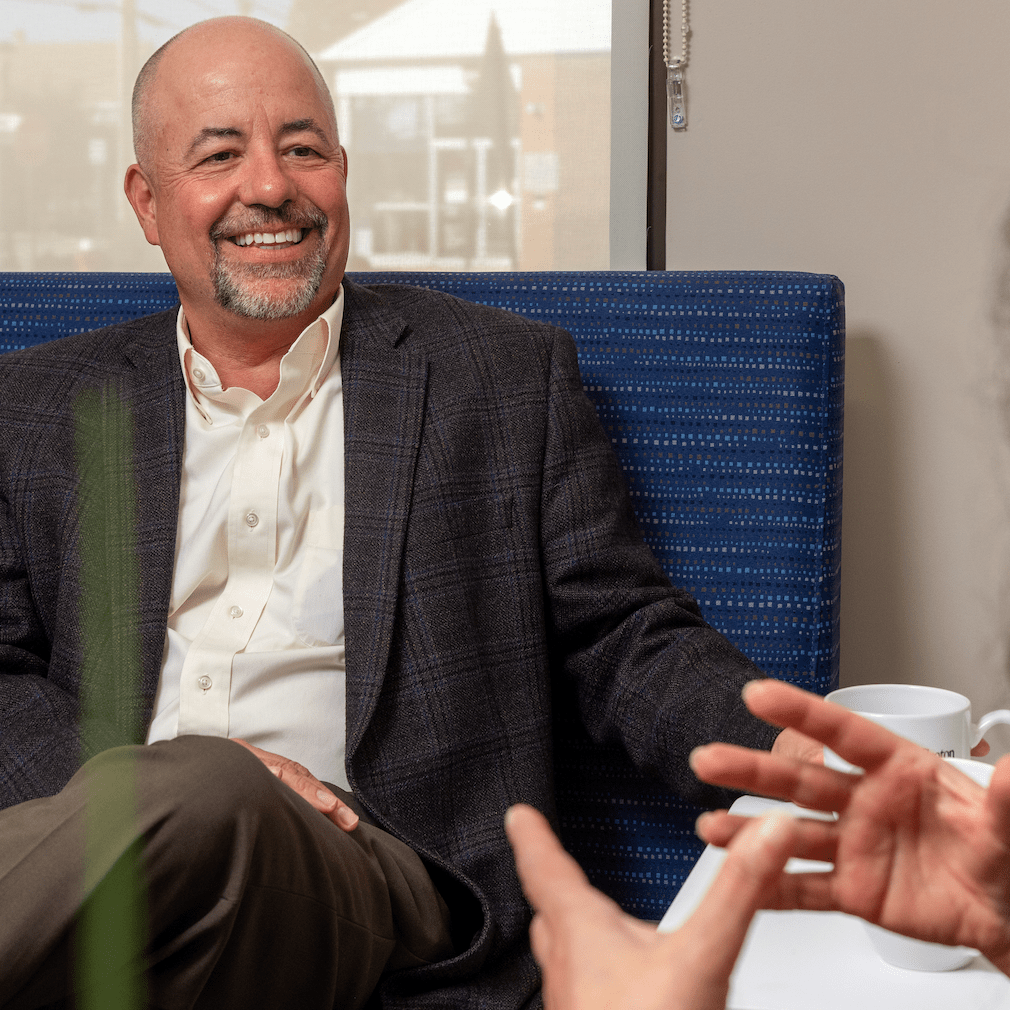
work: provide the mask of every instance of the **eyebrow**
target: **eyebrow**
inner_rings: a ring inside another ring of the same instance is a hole
[[[199,132],[190,145],[187,151],[187,157],[192,155],[210,141],[222,138],[233,138],[242,136],[242,132],[235,128],[215,127],[205,127]]]
[[[304,118],[283,124],[278,134],[282,137],[295,133],[308,132],[312,133],[320,139],[327,142],[329,139],[323,128],[313,118]]]
[[[190,145],[187,153],[187,157],[191,156],[207,143],[221,138],[240,138],[244,136],[243,131],[232,127],[205,127],[199,132]],[[325,142],[329,139],[326,133],[318,123],[312,118],[305,118],[284,123],[279,130],[279,137],[285,137],[296,133],[311,132]]]

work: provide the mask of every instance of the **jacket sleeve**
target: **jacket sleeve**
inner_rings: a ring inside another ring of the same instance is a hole
[[[86,758],[110,747],[133,741],[117,711],[123,707],[135,708],[134,696],[124,691],[124,703],[114,696],[117,646],[134,611],[99,579],[91,578],[91,592],[82,591],[80,522],[82,517],[78,448],[85,444],[107,449],[108,431],[92,438],[80,437],[74,411],[75,397],[66,397],[66,385],[45,384],[45,365],[22,365],[19,359],[5,363],[0,379],[0,429],[4,436],[0,449],[0,809],[60,791]],[[82,732],[81,699],[85,623],[92,628],[91,664],[101,675],[93,678],[86,732]],[[91,551],[106,565],[116,552],[116,544],[100,544]],[[108,489],[102,485],[92,497],[107,507]]]
[[[7,500],[0,501],[0,809],[59,791],[79,765],[81,748],[77,722],[77,700],[72,692],[49,678],[50,643],[40,615],[33,599],[31,578],[24,560],[24,549]]]
[[[696,601],[685,591],[672,586],[640,535],[620,467],[594,409],[583,390],[573,343],[569,334],[559,331],[552,350],[542,505],[541,535],[554,665],[576,681],[581,719],[595,741],[620,743],[639,769],[664,780],[684,798],[710,803],[716,794],[697,780],[686,763],[692,748],[707,742],[724,741],[762,749],[769,748],[779,731],[752,717],[740,699],[745,682],[765,674],[703,619]]]

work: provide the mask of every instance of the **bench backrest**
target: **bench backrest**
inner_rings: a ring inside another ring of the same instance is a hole
[[[643,534],[670,576],[699,600],[706,618],[770,674],[823,694],[837,686],[844,335],[843,285],[832,276],[781,272],[491,273],[352,273],[359,283],[403,283],[435,288],[564,327],[576,339],[584,383],[624,469]],[[703,847],[692,830],[698,810],[636,772],[619,752],[594,745],[578,726],[573,700],[562,693],[557,698],[556,776],[563,839],[596,884],[640,917],[659,919]],[[168,274],[0,274],[0,352],[161,310],[176,303],[175,285]]]

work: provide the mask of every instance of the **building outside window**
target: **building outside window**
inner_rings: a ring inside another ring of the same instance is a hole
[[[244,0],[115,0],[102,4],[60,0],[4,0],[6,25],[0,27],[0,270],[165,270],[159,251],[147,246],[122,193],[122,177],[133,155],[126,124],[129,87],[144,59],[176,31],[202,18],[218,14],[251,13],[292,32],[316,59],[333,93],[349,162],[352,269],[510,270],[607,269],[608,261],[611,0]]]
[[[323,51],[319,57],[337,98],[342,134],[350,155],[350,193],[355,215],[352,252],[354,266],[376,269],[606,269],[608,257],[610,73],[610,3],[527,0],[410,0]]]

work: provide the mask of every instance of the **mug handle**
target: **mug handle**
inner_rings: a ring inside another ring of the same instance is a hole
[[[979,743],[988,729],[995,725],[1002,724],[1006,724],[1010,725],[1010,709],[1002,709],[990,712],[983,716],[980,720],[977,726],[972,726],[972,741],[971,746],[973,747]]]

